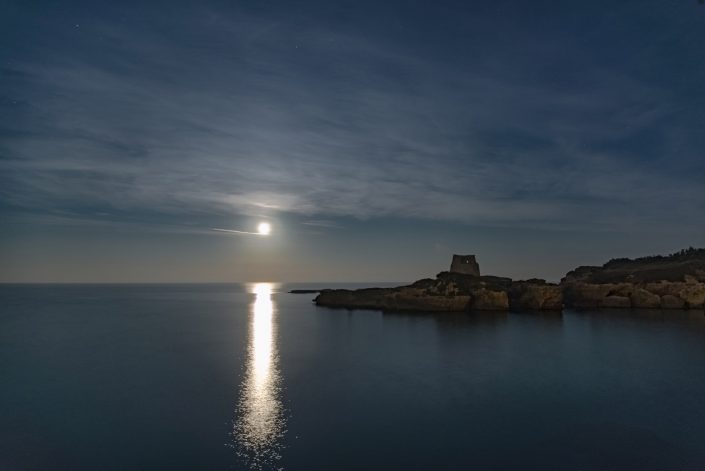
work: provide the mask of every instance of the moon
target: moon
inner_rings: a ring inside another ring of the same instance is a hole
[[[260,222],[257,227],[257,233],[265,236],[270,234],[271,230],[271,226],[269,223],[265,222]]]

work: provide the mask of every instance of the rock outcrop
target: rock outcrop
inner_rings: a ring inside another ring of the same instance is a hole
[[[705,249],[689,249],[667,256],[646,257],[635,259],[618,259],[612,260],[600,267],[586,266],[580,267],[568,273],[561,282],[566,306],[578,308],[649,308],[672,309],[702,309],[705,305]]]
[[[561,287],[554,284],[548,283],[544,280],[538,279],[532,279],[525,281],[520,281],[512,282],[509,292],[510,296],[510,308],[513,310],[561,310],[563,306],[563,296]]]
[[[387,311],[418,311],[437,312],[480,311],[524,311],[561,310],[565,306],[575,308],[639,308],[662,309],[703,309],[705,305],[705,249],[691,249],[667,256],[658,256],[635,259],[615,259],[601,266],[582,266],[568,273],[558,286],[539,279],[516,281],[507,278],[479,275],[479,267],[474,256],[454,255],[450,271],[439,273],[435,279],[422,279],[410,285],[391,288],[375,288],[356,290],[321,290],[315,301],[317,305],[355,309],[375,309]]]
[[[316,305],[354,309],[376,309],[386,311],[416,311],[439,312],[489,311],[526,310],[560,310],[562,306],[562,297],[560,287],[541,280],[533,280],[514,282],[508,278],[488,276],[476,276],[442,271],[435,279],[422,279],[410,285],[391,288],[375,288],[355,290],[322,290],[315,299]]]

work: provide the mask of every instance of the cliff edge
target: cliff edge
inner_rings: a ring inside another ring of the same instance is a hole
[[[507,278],[479,275],[479,268],[474,255],[454,255],[450,271],[439,273],[435,279],[423,279],[406,286],[354,290],[336,289],[322,290],[314,300],[317,305],[354,309],[374,309],[388,311],[456,312],[482,310],[501,311],[524,311],[561,310],[564,305],[573,308],[646,308],[669,309],[703,309],[705,305],[705,249],[688,248],[667,256],[653,256],[634,259],[613,259],[601,266],[582,266],[567,273],[558,286],[540,279],[517,281]]]
[[[423,279],[406,286],[391,288],[374,288],[354,290],[322,290],[314,300],[317,305],[332,307],[364,309],[373,309],[391,311],[459,312],[480,310],[497,311],[518,310],[561,310],[563,303],[560,286],[536,279],[525,281],[514,281],[508,278],[473,275],[480,272],[474,256],[462,256],[463,269],[439,273],[435,279]],[[452,269],[461,257],[456,255]]]
[[[650,308],[673,309],[702,309],[705,305],[705,249],[688,248],[667,256],[653,256],[634,259],[621,258],[611,260],[601,266],[582,266],[568,273],[561,281],[566,306],[576,308]]]

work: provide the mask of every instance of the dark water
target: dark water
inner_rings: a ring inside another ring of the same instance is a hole
[[[281,291],[299,286],[184,285],[142,286],[0,286],[0,470],[251,469],[490,469],[593,470],[622,469],[705,470],[705,315],[701,312],[654,312],[566,313],[557,315],[408,315],[315,308],[309,295],[292,295]]]

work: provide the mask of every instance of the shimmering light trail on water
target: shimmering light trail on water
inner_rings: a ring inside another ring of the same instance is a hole
[[[274,285],[270,283],[258,283],[249,285],[249,291],[255,295],[250,311],[247,369],[242,385],[234,433],[235,445],[239,454],[256,469],[271,464],[280,458],[280,440],[283,436],[285,423],[280,395],[280,377],[278,369],[278,357],[276,345],[276,311],[272,296]]]

